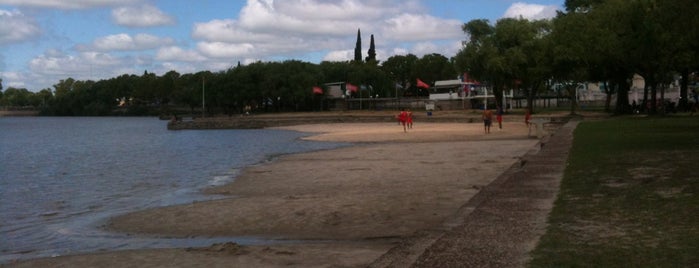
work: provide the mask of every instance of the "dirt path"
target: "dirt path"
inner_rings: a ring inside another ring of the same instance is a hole
[[[545,232],[547,216],[551,209],[559,190],[573,138],[573,131],[579,122],[575,121],[566,124],[552,136],[542,141],[540,151],[526,155],[522,159],[520,165],[515,165],[472,198],[439,228],[419,232],[414,236],[404,240],[402,244],[394,248],[373,263],[370,267],[524,267],[529,259],[529,252],[534,249],[540,237]]]

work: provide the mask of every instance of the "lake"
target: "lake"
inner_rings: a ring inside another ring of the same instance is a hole
[[[309,134],[282,130],[202,130],[170,131],[166,129],[167,122],[152,118],[110,117],[0,117],[0,263],[21,259],[107,250],[203,246],[224,241],[252,244],[263,242],[250,238],[208,238],[172,239],[149,237],[134,237],[123,234],[105,232],[99,228],[110,216],[148,208],[215,199],[222,197],[200,194],[199,189],[232,181],[242,168],[270,160],[279,155],[342,147],[347,144],[304,141],[299,138]]]

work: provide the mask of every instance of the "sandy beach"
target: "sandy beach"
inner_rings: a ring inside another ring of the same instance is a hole
[[[193,249],[155,249],[108,252],[40,259],[9,264],[13,267],[59,266],[64,267],[282,267],[365,267],[415,232],[438,227],[483,188],[514,164],[526,153],[536,149],[537,139],[528,137],[525,123],[506,122],[502,131],[495,126],[489,134],[485,134],[481,123],[417,123],[406,134],[397,123],[359,123],[299,125],[279,128],[314,133],[305,139],[351,142],[356,144],[343,148],[277,157],[272,161],[246,168],[233,183],[203,190],[208,193],[228,195],[225,199],[134,212],[114,218],[105,227],[112,231],[140,235],[168,237],[230,236],[253,237],[278,240],[264,245],[239,245],[231,243]]]

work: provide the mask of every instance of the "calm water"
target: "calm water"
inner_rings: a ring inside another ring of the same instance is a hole
[[[148,208],[218,198],[199,194],[198,190],[208,186],[221,184],[232,181],[240,168],[265,161],[276,155],[339,147],[343,144],[300,141],[302,133],[277,130],[230,130],[166,131],[166,122],[151,118],[110,118],[0,117],[0,263],[15,259],[51,256],[90,251],[141,248],[204,246],[215,242],[235,240],[240,243],[255,243],[254,239],[232,238],[163,239],[141,237],[132,237],[102,231],[98,228],[112,215]]]

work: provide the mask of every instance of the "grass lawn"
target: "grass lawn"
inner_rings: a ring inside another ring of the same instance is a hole
[[[618,118],[601,121],[582,122],[575,130],[573,145],[559,194],[549,218],[549,226],[536,249],[532,253],[531,267],[699,267],[699,117],[684,117]]]

